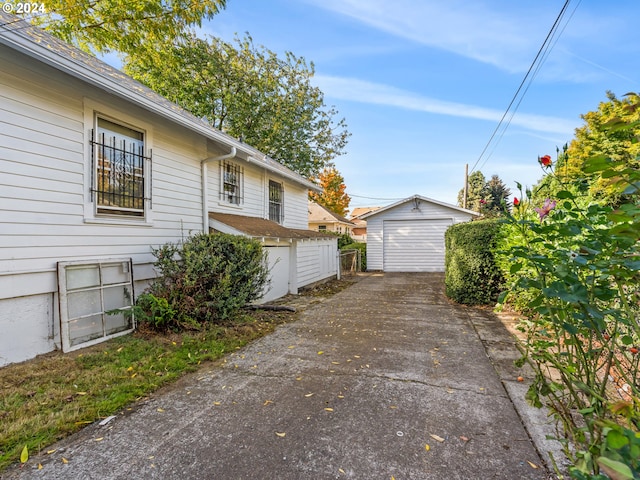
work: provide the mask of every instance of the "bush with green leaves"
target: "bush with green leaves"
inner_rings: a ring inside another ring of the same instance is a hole
[[[519,364],[529,363],[537,374],[527,394],[528,401],[537,406],[547,406],[559,422],[564,450],[571,462],[570,475],[578,480],[625,480],[640,479],[640,250],[640,171],[632,165],[625,167],[604,156],[596,156],[585,160],[582,170],[591,178],[576,179],[566,183],[559,177],[542,183],[558,185],[551,197],[540,201],[538,195],[520,191],[520,198],[514,200],[513,214],[507,217],[507,231],[513,233],[508,243],[503,243],[501,264],[508,267],[507,276],[512,280],[503,296],[526,295],[527,315],[521,326],[527,338],[520,344],[524,355]],[[598,202],[588,196],[588,185],[605,181],[623,200],[615,207]],[[548,176],[554,176],[552,159],[546,155],[539,159]]]
[[[494,252],[500,224],[494,219],[484,220],[457,224],[448,228],[445,234],[445,290],[448,297],[459,303],[471,305],[495,303],[503,287],[503,280],[501,271],[495,263]]]
[[[159,275],[138,299],[134,308],[137,319],[148,323],[158,329],[173,329],[198,328],[206,323],[224,321],[240,308],[263,295],[268,283],[268,270],[265,252],[259,241],[245,237],[225,234],[196,234],[180,244],[166,244],[152,251],[156,259],[154,264]]]

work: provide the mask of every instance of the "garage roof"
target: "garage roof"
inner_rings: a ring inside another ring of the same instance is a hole
[[[375,216],[405,203],[417,201],[418,202],[424,202],[438,205],[475,216],[480,216],[481,214],[477,212],[459,207],[448,203],[436,200],[416,194],[387,206],[367,213],[360,216],[359,218],[364,220],[365,219]]]

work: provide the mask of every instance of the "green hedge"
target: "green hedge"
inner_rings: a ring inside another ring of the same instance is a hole
[[[500,227],[498,220],[492,219],[452,225],[445,234],[445,283],[447,296],[457,302],[470,305],[495,303],[502,290],[504,280],[500,269],[496,264],[494,256],[495,247]]]

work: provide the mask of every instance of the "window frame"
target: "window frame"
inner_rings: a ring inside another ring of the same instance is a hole
[[[153,131],[150,124],[130,115],[106,105],[97,102],[91,99],[84,98],[85,156],[83,160],[85,165],[85,184],[84,219],[85,223],[152,226],[152,189],[153,163],[152,159]],[[108,213],[106,209],[99,211],[101,207],[98,203],[97,184],[98,178],[98,154],[97,150],[98,146],[94,135],[97,135],[99,118],[119,126],[141,133],[143,141],[143,166],[144,170],[142,182],[143,193],[141,215],[130,215],[118,213]]]
[[[284,221],[284,184],[273,179],[269,179],[268,184],[268,196],[267,200],[268,210],[268,219],[282,225]],[[279,194],[279,199],[273,199],[272,193],[276,191],[275,186]],[[277,206],[277,214],[274,212]]]
[[[225,160],[220,163],[219,201],[221,205],[239,207],[244,204],[244,168],[236,162]],[[233,193],[229,193],[228,186],[232,186],[236,189]],[[235,181],[227,181],[231,175],[235,175]]]

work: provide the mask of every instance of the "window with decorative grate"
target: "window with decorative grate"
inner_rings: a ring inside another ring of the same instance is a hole
[[[150,199],[145,195],[148,183],[146,176],[150,177],[151,157],[145,156],[145,144],[144,133],[129,127],[101,118],[97,118],[97,128],[92,133],[91,143],[92,161],[92,193],[97,215],[128,217],[145,217],[145,201]]]
[[[284,218],[283,199],[283,188],[282,184],[271,180],[269,182],[269,219],[278,223],[282,223]]]
[[[243,169],[239,166],[230,162],[223,162],[221,165],[221,180],[220,197],[222,201],[239,206],[242,202],[243,184]]]

